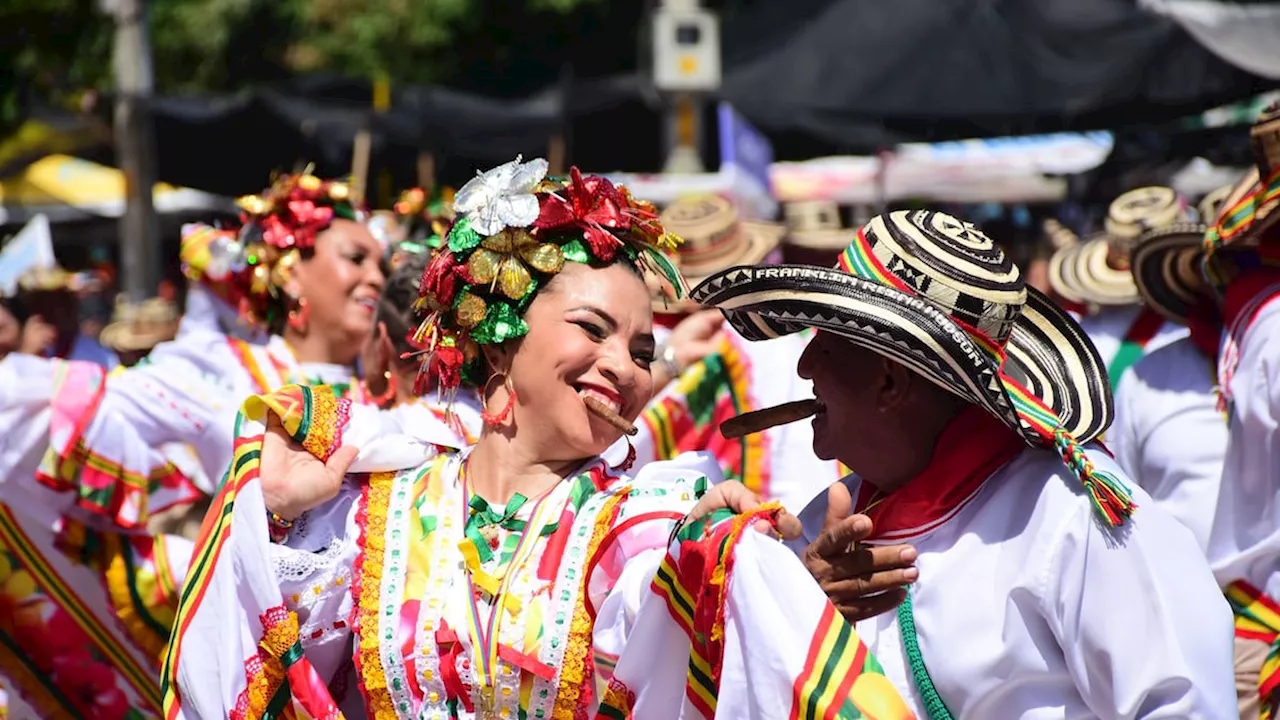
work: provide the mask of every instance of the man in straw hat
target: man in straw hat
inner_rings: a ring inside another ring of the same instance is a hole
[[[1221,482],[1208,545],[1209,562],[1236,615],[1236,674],[1241,718],[1274,717],[1280,681],[1280,553],[1280,369],[1280,301],[1280,157],[1280,106],[1271,106],[1251,129],[1256,166],[1232,188],[1214,225],[1205,236],[1205,274],[1218,297],[1224,331],[1216,357],[1217,382],[1229,426]]]
[[[695,361],[690,364],[665,360],[656,364],[655,388],[667,383],[657,373],[667,372],[673,379],[641,415],[635,446],[639,463],[670,459],[684,451],[703,450],[714,453],[727,477],[742,481],[749,489],[796,511],[842,475],[837,463],[814,457],[809,429],[802,425],[782,426],[749,437],[725,439],[717,429],[722,421],[737,414],[812,396],[811,385],[792,371],[806,343],[805,337],[783,338],[771,343],[754,344],[729,328],[706,341],[682,338],[680,325],[719,329],[723,319],[717,311],[702,311],[696,303],[669,304],[656,298],[654,312],[681,323],[658,351],[659,358],[675,359],[680,351]],[[737,265],[754,265],[776,259],[787,228],[777,224],[741,220],[733,204],[719,196],[695,196],[678,200],[666,208],[661,219],[667,229],[685,239],[676,262],[691,286],[713,272]],[[835,237],[842,247],[851,233],[839,230],[839,212],[832,208],[809,208],[802,216],[826,225],[801,224],[798,234],[811,256]],[[828,261],[839,250],[827,249]]]
[[[1049,282],[1055,294],[1078,306],[1083,316],[1081,325],[1100,353],[1114,387],[1134,361],[1142,355],[1186,335],[1186,328],[1167,321],[1157,312],[1144,306],[1129,268],[1132,249],[1139,236],[1148,230],[1193,220],[1184,198],[1168,187],[1145,187],[1126,192],[1111,203],[1105,223],[1105,232],[1079,243],[1071,244],[1056,252],[1049,265]]]
[[[1206,196],[1199,205],[1199,222],[1178,223],[1145,232],[1133,249],[1131,266],[1136,286],[1147,306],[1191,333],[1138,359],[1119,383],[1115,393],[1116,415],[1106,440],[1118,463],[1152,496],[1153,500],[1191,530],[1202,548],[1206,548],[1218,494],[1228,431],[1217,402],[1213,365],[1221,329],[1217,308],[1201,273],[1203,239],[1230,187],[1225,187]]]
[[[920,718],[1230,717],[1235,713],[1229,613],[1190,533],[1130,484],[1120,467],[1088,442],[1105,429],[1112,415],[1106,375],[1098,354],[1076,323],[1045,296],[1026,286],[1008,258],[972,225],[940,212],[898,211],[874,218],[858,233],[833,270],[800,266],[731,269],[711,276],[692,292],[697,301],[720,308],[734,327],[753,341],[817,329],[796,370],[814,383],[814,449],[820,457],[839,458],[856,472],[800,514],[806,536],[798,548],[811,572],[838,606],[875,584],[848,568],[875,562],[886,543],[911,543],[919,576],[895,612],[860,621],[857,629]],[[873,527],[866,546],[844,543],[849,525]]]

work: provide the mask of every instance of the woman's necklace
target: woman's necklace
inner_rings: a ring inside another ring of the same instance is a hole
[[[469,455],[458,470],[463,492],[463,516],[464,538],[459,543],[468,592],[467,621],[482,717],[494,717],[496,710],[496,692],[500,621],[505,612],[519,612],[512,598],[511,583],[536,549],[538,538],[555,530],[556,524],[547,522],[549,518],[559,517],[559,513],[552,514],[550,505],[544,502],[558,485],[554,485],[535,500],[527,522],[518,521],[515,516],[528,500],[523,496],[515,493],[500,516],[480,496],[471,494],[467,474]],[[509,562],[504,564],[499,557],[499,569],[496,577],[483,570],[483,564],[491,559],[499,527],[521,533],[511,552]],[[488,622],[481,622],[479,599],[481,591],[490,598],[490,612]]]

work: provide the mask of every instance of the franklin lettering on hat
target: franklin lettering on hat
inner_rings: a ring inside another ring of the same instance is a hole
[[[721,309],[735,329],[750,340],[764,340],[816,327],[899,363],[942,388],[986,410],[1016,432],[1029,446],[1054,448],[1085,487],[1099,516],[1109,526],[1120,526],[1134,509],[1128,489],[1115,477],[1094,467],[1080,446],[1100,435],[1112,421],[1113,409],[1107,374],[1099,355],[1075,321],[1046,296],[1024,284],[1016,267],[999,247],[973,225],[941,212],[899,211],[875,217],[862,228],[841,255],[835,270],[803,266],[737,267],[711,275],[692,291],[692,300]]]

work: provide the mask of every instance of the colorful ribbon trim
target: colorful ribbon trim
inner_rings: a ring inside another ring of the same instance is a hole
[[[1225,594],[1235,616],[1235,633],[1237,637],[1260,641],[1270,646],[1258,678],[1259,697],[1261,707],[1260,720],[1272,720],[1276,703],[1280,700],[1275,694],[1280,682],[1280,605],[1259,590],[1243,580],[1237,580],[1228,585]]]
[[[547,519],[560,515],[544,502],[551,492],[545,493],[535,501],[527,524],[513,517],[528,500],[522,495],[514,494],[502,514],[497,514],[484,499],[471,494],[467,473],[467,464],[464,460],[459,472],[464,500],[463,506],[465,537],[458,545],[466,566],[468,598],[467,611],[467,625],[478,688],[483,703],[497,683],[497,659],[502,657],[498,628],[505,613],[515,614],[521,612],[520,601],[510,591],[511,582],[536,549],[537,539],[554,531],[557,523],[549,523]],[[518,535],[510,553],[510,562],[502,564],[499,577],[495,578],[484,571],[481,564],[493,558],[488,542],[481,533],[485,527],[503,527]],[[487,623],[481,621],[477,587],[492,599]]]

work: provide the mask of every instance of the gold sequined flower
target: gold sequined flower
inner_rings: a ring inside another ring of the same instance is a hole
[[[532,278],[529,267],[545,274],[555,274],[562,268],[565,260],[559,246],[551,243],[540,243],[524,228],[508,228],[483,240],[478,248],[468,257],[467,268],[471,279],[478,284],[495,286],[506,297],[515,300],[523,298],[531,286]]]
[[[487,305],[482,298],[467,291],[459,300],[455,310],[455,319],[459,326],[469,330],[479,324],[484,318],[487,313]]]

